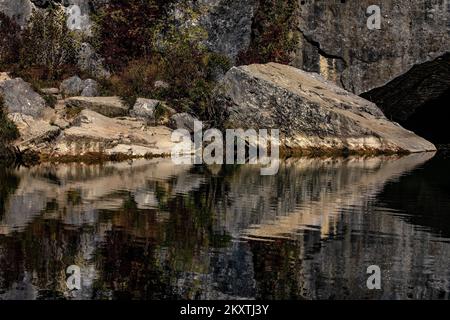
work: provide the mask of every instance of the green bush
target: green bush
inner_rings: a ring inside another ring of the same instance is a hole
[[[196,27],[177,27],[173,21],[166,21],[154,27],[152,46],[149,54],[129,62],[123,70],[111,78],[108,87],[111,93],[115,92],[130,105],[133,105],[137,97],[144,97],[163,100],[167,101],[170,106],[178,111],[190,111],[202,118],[206,117],[217,75],[225,73],[231,66],[230,61],[224,56],[210,52],[201,44],[206,35],[203,29]],[[168,84],[168,88],[155,88],[154,83],[160,79]]]
[[[4,106],[4,101],[2,96],[0,94],[0,147],[5,146],[6,146],[10,143],[18,138],[19,138],[19,132],[17,128],[13,122],[7,117],[7,112],[5,107]]]
[[[42,96],[45,101],[47,106],[51,108],[55,108],[55,107],[57,103],[57,99],[54,95],[50,94],[44,94]]]
[[[64,74],[66,69],[76,69],[76,58],[78,47],[78,43],[74,34],[68,28],[66,24],[66,15],[63,9],[59,7],[51,7],[45,10],[34,11],[29,21],[27,26],[22,33],[22,38],[23,44],[20,51],[20,69],[34,68],[35,74],[40,72],[40,77],[51,80],[60,78]]]
[[[129,106],[133,106],[137,98],[141,97],[158,98],[162,98],[154,87],[154,82],[161,79],[161,73],[163,70],[162,61],[161,61],[155,57],[151,58],[143,58],[131,61],[124,70],[110,79],[110,90],[114,94],[119,95]]]
[[[238,64],[266,63],[271,62],[276,62],[288,65],[291,61],[291,54],[295,51],[298,46],[300,34],[297,29],[297,13],[299,9],[299,1],[285,0],[260,0],[258,9],[253,20],[252,31],[252,37],[250,46],[246,51],[239,54],[238,60]]]
[[[104,57],[107,64],[110,69],[116,72],[120,71],[127,66],[129,62],[149,55],[152,50],[152,44],[154,28],[158,23],[166,18],[168,9],[175,0],[110,0],[93,18],[95,22],[94,31],[94,42],[100,54]]]

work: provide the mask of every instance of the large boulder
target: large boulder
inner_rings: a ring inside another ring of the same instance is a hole
[[[63,80],[60,86],[60,90],[63,95],[66,96],[77,96],[82,92],[83,88],[83,80],[79,77],[78,76],[74,76],[67,79]]]
[[[41,116],[46,104],[44,99],[32,89],[31,85],[20,78],[13,79],[0,81],[0,94],[3,95],[5,105],[10,113],[19,113],[35,117]]]
[[[96,112],[108,117],[117,117],[126,116],[128,113],[128,108],[122,101],[119,97],[112,96],[114,97],[73,97],[66,99],[66,107],[71,108],[88,109]]]
[[[60,92],[66,97],[79,96],[79,95],[89,97],[93,97],[98,95],[98,88],[99,86],[96,80],[90,79],[83,80],[77,76],[73,76],[66,79],[61,82],[60,88]]]
[[[216,102],[217,111],[224,111],[224,122],[227,127],[249,129],[280,129],[282,145],[286,148],[301,152],[311,150],[329,152],[343,151],[366,152],[419,152],[435,150],[435,146],[431,143],[387,119],[376,105],[343,89],[315,74],[302,71],[292,67],[273,63],[263,65],[251,65],[232,68],[226,75],[219,87]]]
[[[171,139],[172,130],[164,126],[152,127],[147,126],[143,121],[131,118],[110,118],[102,115],[91,110],[83,110],[73,122],[73,126],[65,130],[48,152],[54,155],[71,155],[80,156],[88,152],[98,152],[106,154],[111,154],[124,153],[130,155],[143,156],[147,154],[158,155],[165,155],[170,154],[174,145]]]

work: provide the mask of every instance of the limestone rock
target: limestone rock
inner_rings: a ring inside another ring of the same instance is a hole
[[[149,127],[142,121],[131,118],[117,118],[113,119],[104,116],[91,110],[83,110],[75,120],[73,126],[65,130],[49,152],[55,155],[82,155],[88,152],[100,152],[108,154],[122,153],[142,156],[148,154],[159,155],[170,154],[173,146],[171,139],[172,130],[163,126],[153,127]]]
[[[331,82],[324,80],[320,75],[305,72],[295,68],[274,63],[263,65],[251,65],[232,68],[225,76],[218,90],[216,104],[217,110],[225,110],[225,121],[231,128],[280,129],[281,140],[284,147],[299,150],[318,149],[326,151],[345,150],[363,152],[419,152],[436,150],[434,145],[395,123],[389,121],[375,104],[342,89]]]
[[[48,95],[55,95],[55,96],[59,94],[60,92],[61,91],[57,88],[44,88],[40,89],[41,92]]]
[[[88,97],[93,97],[98,96],[98,82],[92,79],[87,79],[85,80],[84,80],[82,85],[83,89],[82,88],[81,96]]]
[[[33,3],[29,0],[0,0],[0,12],[4,13],[8,16],[13,19],[21,26],[25,26],[31,14],[34,7]]]
[[[44,109],[46,105],[44,99],[32,89],[31,85],[20,78],[13,79],[7,80],[0,82],[0,94],[2,94],[4,98],[5,105],[10,113],[19,113],[30,116],[35,117],[41,116]]]
[[[82,92],[83,88],[83,81],[80,77],[76,76],[74,76],[67,79],[63,80],[60,86],[60,90],[62,94],[69,97],[70,96],[77,96]]]
[[[200,24],[208,31],[208,38],[206,43],[209,48],[214,51],[225,55],[234,61],[240,52],[247,49],[251,40],[251,32],[252,20],[258,4],[258,0],[237,0],[233,1],[225,0],[210,0],[206,1],[208,9],[200,18]]]
[[[134,117],[139,117],[152,120],[154,121],[155,117],[155,111],[157,107],[161,102],[157,100],[152,99],[138,98],[132,110],[131,111],[131,115],[136,116]]]
[[[172,128],[177,129],[184,129],[190,132],[190,133],[194,133],[194,123],[197,119],[191,115],[187,113],[176,113],[178,114],[174,114],[171,118],[170,124]]]
[[[88,109],[96,112],[108,117],[117,117],[126,116],[128,113],[128,107],[125,106],[119,97],[112,96],[114,97],[73,97],[66,99],[66,106],[69,108],[75,108]]]

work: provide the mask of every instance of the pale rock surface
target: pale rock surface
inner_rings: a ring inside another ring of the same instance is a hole
[[[115,117],[126,116],[128,113],[128,107],[123,104],[122,100],[118,97],[114,96],[112,97],[73,97],[66,99],[65,103],[67,107],[71,108],[75,108],[88,109],[96,112],[108,117]]]
[[[254,65],[234,67],[227,73],[219,87],[216,102],[217,111],[225,110],[225,122],[229,127],[248,129],[280,129],[282,147],[298,150],[319,149],[325,151],[386,152],[420,152],[436,150],[435,146],[431,143],[387,119],[376,105],[341,88],[317,74],[305,72],[289,66],[272,63],[264,65]]]
[[[35,119],[31,116],[23,114],[17,113],[12,113],[8,115],[8,116],[16,125],[20,133],[20,137],[19,141],[16,141],[16,146],[23,150],[29,148],[38,151],[46,147],[48,143],[58,136],[61,130],[56,126],[50,124],[46,121],[41,119]]]
[[[147,154],[158,155],[169,155],[174,145],[171,140],[171,136],[172,130],[163,126],[153,127],[149,127],[142,121],[131,118],[109,118],[102,115],[91,110],[83,110],[75,120],[70,128],[66,129],[63,133],[51,147],[52,150],[47,150],[53,155],[82,155],[88,152],[99,152],[107,154],[114,154],[119,153],[137,156],[143,156]]]

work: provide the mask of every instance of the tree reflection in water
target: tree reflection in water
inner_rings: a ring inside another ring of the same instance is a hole
[[[426,217],[421,220],[413,219],[414,210],[396,203],[410,203],[426,211],[427,203],[434,200],[430,197],[424,199],[409,190],[416,176],[422,182],[433,176],[432,171],[443,164],[429,155],[413,155],[404,158],[290,159],[284,163],[278,175],[271,177],[260,177],[258,168],[250,166],[226,167],[187,167],[173,166],[168,159],[88,166],[80,164],[66,165],[42,165],[35,168],[0,169],[2,179],[0,213],[0,295],[1,299],[52,299],[65,298],[88,299],[161,299],[262,298],[272,299],[335,298],[448,298],[450,250],[448,235],[428,226]],[[381,291],[369,291],[365,286],[367,265],[378,264],[384,271]],[[74,264],[80,266],[82,273],[82,290],[69,293],[66,284],[65,268]],[[441,208],[449,208],[448,190],[444,184],[430,186],[443,196],[437,198]],[[431,209],[433,222],[445,213]]]

